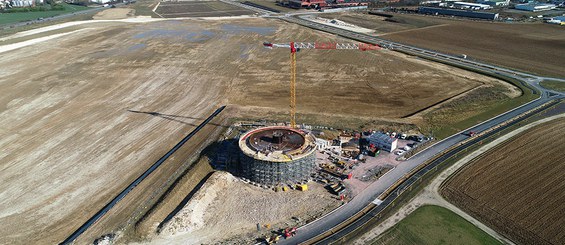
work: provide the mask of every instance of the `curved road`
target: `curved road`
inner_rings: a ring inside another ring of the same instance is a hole
[[[550,101],[565,97],[564,93],[548,90],[540,86],[540,82],[544,80],[552,80],[565,82],[565,79],[544,77],[537,76],[530,74],[458,57],[387,40],[374,36],[347,30],[311,21],[307,15],[312,13],[279,14],[227,0],[220,0],[223,2],[252,10],[263,14],[261,17],[276,18],[310,28],[338,35],[347,38],[367,43],[376,44],[383,47],[416,56],[439,61],[449,64],[481,71],[488,74],[496,74],[519,80],[524,85],[532,89],[534,94],[538,94],[539,98],[521,106],[463,131],[462,132],[470,131],[481,132],[492,128],[517,116],[540,106]],[[410,159],[401,164],[373,183],[346,204],[317,220],[299,228],[297,233],[294,237],[278,242],[282,244],[294,244],[303,243],[337,226],[367,207],[382,193],[397,181],[429,159],[466,140],[468,136],[458,133],[439,142],[414,156]],[[319,243],[329,243],[346,234],[348,229],[344,229]],[[479,140],[482,136],[471,140],[471,144]],[[405,181],[400,187],[407,185],[409,181]],[[421,176],[418,171],[414,178]],[[383,207],[376,206],[377,211]],[[375,212],[375,208],[370,211]],[[451,152],[446,155],[454,154]]]
[[[548,102],[560,98],[565,98],[565,94],[545,89],[538,84],[544,80],[555,80],[565,82],[565,79],[540,77],[529,74],[457,57],[390,41],[373,36],[346,30],[310,21],[307,16],[295,17],[291,15],[279,15],[260,9],[226,0],[221,1],[263,13],[265,17],[272,17],[311,28],[335,34],[352,39],[367,43],[377,44],[383,47],[425,58],[440,60],[446,63],[483,71],[492,74],[497,74],[517,79],[540,94],[539,98],[533,101],[466,130],[481,132],[491,128],[514,117]],[[405,175],[429,159],[460,143],[469,137],[458,133],[439,142],[414,156],[398,166],[376,181],[356,196],[349,202],[327,215],[300,228],[296,236],[279,242],[282,244],[295,244],[307,241],[325,232],[342,223],[369,205],[382,193]],[[95,222],[136,185],[136,180],[110,203],[66,239],[63,244],[71,242]],[[64,18],[73,14],[69,14],[56,17]],[[326,241],[339,238],[339,236],[335,236]],[[97,11],[101,9],[88,10],[88,11]],[[378,210],[381,206],[376,206]]]
[[[532,89],[536,93],[541,96],[537,99],[461,132],[473,131],[481,132],[494,127],[508,120],[533,109],[550,101],[565,97],[564,93],[548,90],[540,86],[540,82],[544,80],[553,80],[565,82],[565,79],[541,77],[530,74],[458,57],[412,46],[390,41],[373,36],[342,29],[310,21],[307,17],[279,16],[280,19],[315,29],[335,34],[352,39],[367,43],[377,44],[383,47],[425,58],[435,59],[450,64],[479,70],[488,74],[497,74],[516,79]],[[280,244],[295,244],[305,242],[329,230],[345,221],[369,205],[382,193],[405,175],[429,159],[460,143],[468,138],[468,136],[458,133],[437,143],[409,159],[373,183],[350,201],[335,211],[311,223],[299,228],[297,235],[289,239],[281,241]]]

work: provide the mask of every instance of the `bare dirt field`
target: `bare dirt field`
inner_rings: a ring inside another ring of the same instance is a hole
[[[516,24],[462,21],[451,21],[451,23],[431,28],[418,29],[385,35],[384,38],[399,42],[458,55],[465,54],[470,58],[521,70],[542,75],[565,77],[565,71],[562,66],[565,61],[565,37],[565,33],[561,26],[538,23],[534,24]]]
[[[340,13],[336,14],[322,14],[326,18],[335,18],[358,26],[376,30],[383,38],[420,47],[458,55],[465,54],[470,58],[538,74],[553,76],[565,76],[565,72],[561,65],[565,60],[565,56],[561,55],[565,52],[565,33],[561,26],[538,23],[533,24],[519,23],[497,23],[482,21],[460,20],[453,20],[429,16],[402,14],[396,14],[391,18],[359,13]]]
[[[236,6],[224,3],[217,1],[182,1],[178,2],[161,2],[155,12],[161,16],[166,18],[187,17],[204,17],[227,16],[250,15],[255,13],[251,11],[246,9],[240,8]]]
[[[158,159],[221,104],[235,109],[224,112],[224,118],[241,116],[240,109],[257,117],[268,115],[286,115],[288,98],[288,50],[267,50],[262,47],[262,41],[285,42],[290,40],[347,41],[327,34],[273,20],[248,19],[227,21],[162,21],[146,23],[98,23],[75,26],[72,33],[2,52],[0,62],[0,153],[0,243],[19,244],[39,243],[50,244],[62,241]],[[356,120],[356,116],[402,121],[401,117],[478,86],[499,83],[494,79],[390,52],[304,51],[299,54],[298,112],[315,114],[326,118],[330,115]],[[143,200],[147,199],[175,169],[216,136],[223,121],[219,119],[191,141],[185,150],[175,156],[109,213],[91,229],[83,242],[116,228],[126,220]]]
[[[550,122],[537,126],[522,134],[512,139],[503,146],[496,149],[481,157],[458,173],[443,186],[441,192],[448,200],[517,243],[524,244],[563,244],[565,240],[565,232],[562,228],[565,224],[565,184],[563,180],[565,171],[565,155],[562,154],[565,149],[565,119],[557,119]]]
[[[134,9],[124,8],[112,8],[96,13],[93,17],[93,19],[105,20],[116,19],[122,19],[129,18],[135,15],[135,11]]]
[[[381,35],[387,33],[403,32],[404,31],[420,28],[426,28],[435,26],[445,24],[445,20],[433,18],[419,18],[419,16],[405,15],[396,15],[391,18],[364,13],[344,12],[342,13],[336,13],[320,14],[321,17],[332,19],[336,19],[359,26],[375,30],[377,35]]]

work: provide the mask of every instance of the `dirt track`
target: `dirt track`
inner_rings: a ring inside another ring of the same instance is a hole
[[[312,40],[336,40],[333,36],[270,20],[259,19],[226,22],[170,21],[139,24],[131,23],[96,24],[72,34],[30,46],[2,53],[0,63],[0,142],[0,243],[59,243],[120,190],[160,157],[220,104],[231,104],[286,114],[287,104],[288,53],[284,50],[263,50],[261,41],[285,42],[291,39]],[[422,108],[467,89],[494,80],[456,69],[383,52],[350,54],[325,52],[299,53],[299,60],[298,111],[325,115],[336,114],[344,116],[360,115],[395,119],[408,112]],[[146,195],[142,193],[123,202],[139,202]],[[174,165],[159,173],[166,176]],[[160,181],[158,175],[152,181]],[[217,126],[206,130],[214,131]]]
[[[563,154],[565,139],[565,119],[557,119],[535,127],[511,140],[506,144],[481,157],[450,180],[442,191],[442,195],[446,196],[448,200],[508,237],[517,243],[530,244],[563,244],[565,240],[565,232],[562,228],[565,223],[565,182],[562,181],[565,173],[565,158]]]

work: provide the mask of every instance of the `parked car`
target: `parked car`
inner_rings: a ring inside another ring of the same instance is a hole
[[[402,155],[405,151],[401,149],[399,150],[398,150],[394,153],[397,155]]]

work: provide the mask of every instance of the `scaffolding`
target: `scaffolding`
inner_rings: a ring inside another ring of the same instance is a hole
[[[303,183],[308,182],[315,168],[315,154],[311,154],[297,160],[285,162],[275,162],[259,160],[242,153],[241,156],[241,172],[243,177],[253,182],[263,185],[271,186],[284,185],[293,185],[297,183]]]
[[[268,186],[291,185],[308,182],[315,169],[315,139],[312,135],[304,133],[295,129],[284,127],[267,127],[250,131],[240,138],[240,167],[239,172],[242,177],[258,184]]]

